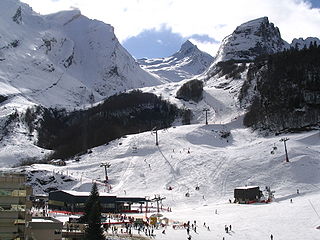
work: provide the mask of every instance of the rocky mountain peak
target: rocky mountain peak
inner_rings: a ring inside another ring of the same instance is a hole
[[[197,47],[197,46],[193,44],[190,40],[188,40],[184,42],[181,46],[180,50],[177,52],[185,55],[188,55],[194,51],[196,50],[200,51]]]
[[[152,73],[157,75],[161,78],[169,82],[176,82],[194,77],[194,76],[202,73],[210,66],[213,61],[213,57],[207,53],[200,50],[189,40],[188,40],[182,44],[179,51],[170,56],[166,58],[148,59],[139,59],[138,62],[142,67]]]
[[[10,101],[15,103],[17,99],[23,98],[23,104],[17,104],[17,108],[22,109],[32,104],[37,104],[49,107],[53,106],[71,109],[84,105],[91,101],[93,95],[96,102],[104,98],[123,91],[141,87],[157,85],[163,83],[160,79],[140,68],[135,60],[121,45],[115,35],[113,27],[100,21],[87,18],[79,10],[63,11],[47,15],[41,15],[33,11],[31,7],[17,0],[0,0],[0,33],[1,37],[0,48],[0,59],[1,63],[0,70],[4,75],[0,79],[0,83],[4,97],[10,96]]]
[[[287,46],[286,42],[282,40],[279,29],[275,27],[273,23],[270,23],[267,17],[262,17],[242,24],[236,28],[234,32],[223,40],[217,55],[215,62],[226,61],[230,60],[243,61],[250,61],[254,59],[258,56],[266,54],[270,54],[281,51]]]

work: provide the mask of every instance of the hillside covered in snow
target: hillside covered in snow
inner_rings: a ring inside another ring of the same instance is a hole
[[[159,76],[169,82],[177,82],[185,79],[189,79],[204,72],[212,63],[214,58],[208,54],[204,52],[199,50],[196,45],[187,40],[181,47],[179,51],[172,55],[166,58],[152,59],[138,59],[138,63],[146,70]]]
[[[0,17],[1,21],[0,28],[1,43],[0,48],[0,74],[1,96],[9,98],[2,105],[11,103],[12,107],[20,108],[19,104],[39,104],[49,107],[54,106],[72,108],[99,101],[106,97],[125,90],[146,86],[156,85],[162,83],[158,78],[142,70],[129,53],[121,46],[114,33],[113,27],[100,21],[89,19],[81,14],[79,10],[66,11],[44,16],[37,14],[27,5],[17,0],[2,0],[0,4]]]
[[[307,239],[314,240],[319,238],[320,164],[320,140],[318,120],[313,123],[312,131],[272,131],[260,132],[244,126],[243,121],[254,99],[261,98],[259,111],[269,111],[272,80],[277,79],[276,96],[285,104],[301,103],[303,99],[315,109],[315,119],[319,108],[319,68],[308,55],[303,68],[295,77],[302,73],[304,81],[292,85],[289,78],[292,72],[281,72],[281,79],[268,77],[265,71],[300,66],[298,58],[308,50],[297,52],[307,43],[317,41],[313,38],[293,40],[297,57],[275,66],[280,57],[266,65],[268,60],[255,61],[256,57],[285,50],[290,46],[281,39],[279,30],[265,17],[242,24],[229,36],[224,39],[214,63],[212,57],[200,51],[189,41],[182,45],[180,51],[168,58],[139,60],[145,71],[138,64],[119,43],[110,25],[85,17],[78,11],[68,11],[42,16],[32,11],[30,7],[15,0],[1,0],[0,5],[0,170],[25,172],[36,195],[58,190],[90,191],[93,181],[98,183],[100,191],[119,196],[149,196],[160,195],[164,197],[163,206],[172,208],[172,212],[161,212],[171,223],[197,220],[198,232],[191,232],[192,239],[206,240],[217,238],[244,240],[269,239],[272,233],[276,239]],[[234,187],[257,184],[263,191],[267,185],[275,192],[275,199],[269,204],[261,203],[246,205],[232,203]],[[177,92],[196,75],[201,82],[201,93],[196,100],[177,98]],[[185,229],[174,230],[169,226],[165,235],[157,231],[156,240],[186,239]],[[107,162],[111,164],[108,170],[109,184],[104,184],[104,170],[100,165]],[[295,114],[305,116],[306,107],[298,105],[293,109]],[[289,162],[285,161],[283,138],[288,138],[287,143]],[[270,119],[259,113],[260,123],[266,126]],[[307,86],[305,95],[296,89],[300,83]],[[233,230],[228,233],[223,232],[224,225],[231,224]],[[69,155],[62,158],[57,149],[67,151]],[[293,102],[287,98],[288,94],[298,100]],[[306,66],[312,68],[312,72],[305,72]],[[210,229],[202,227],[205,222]],[[318,60],[318,46],[315,52]],[[157,135],[159,144],[155,144]],[[131,92],[127,90],[140,88]]]

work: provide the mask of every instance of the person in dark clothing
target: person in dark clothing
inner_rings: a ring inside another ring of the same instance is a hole
[[[273,235],[271,233],[270,238],[272,240],[273,240]]]

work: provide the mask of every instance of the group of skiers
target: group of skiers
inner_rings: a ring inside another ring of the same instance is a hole
[[[225,232],[227,233],[231,232],[232,228],[231,224],[230,226],[229,224],[229,228],[226,224],[225,226]]]

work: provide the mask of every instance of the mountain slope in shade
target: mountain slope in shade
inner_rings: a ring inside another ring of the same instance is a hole
[[[2,0],[0,4],[0,35],[1,39],[0,46],[0,85],[2,92],[14,106],[18,107],[15,100],[18,97],[25,100],[25,104],[39,104],[47,106],[57,106],[71,108],[90,102],[95,102],[121,91],[139,87],[156,85],[162,83],[159,79],[143,70],[132,57],[121,45],[114,34],[113,27],[100,21],[89,19],[81,14],[79,10],[61,12],[45,16],[38,15],[27,5],[15,0]]]
[[[291,47],[299,49],[303,49],[304,47],[309,48],[310,44],[314,44],[315,42],[319,47],[320,43],[320,40],[318,38],[314,37],[309,37],[305,39],[301,38],[296,39],[298,38],[293,39],[291,44],[290,45]]]
[[[192,44],[188,39],[181,47],[180,50],[171,56],[166,58],[150,59],[139,59],[138,62],[143,68],[169,82],[175,82],[180,81],[184,79],[188,79],[203,72],[210,66],[213,61],[213,57],[206,53],[199,50],[196,45]]]
[[[216,57],[215,62],[227,61],[232,59],[239,61],[250,61],[254,59],[258,56],[266,54],[272,54],[284,50],[288,45],[281,37],[279,29],[275,27],[273,23],[270,23],[267,17],[262,17],[242,24],[236,28],[236,30],[230,35],[223,39],[222,43],[219,49]]]

